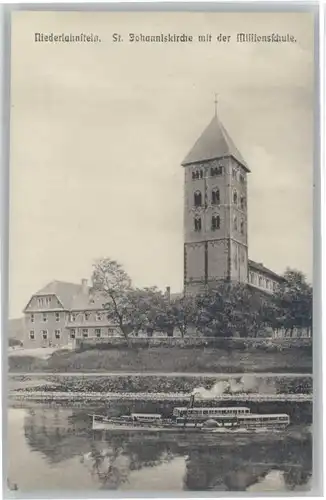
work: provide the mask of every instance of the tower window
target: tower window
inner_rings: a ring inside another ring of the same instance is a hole
[[[238,198],[237,191],[234,191],[233,194],[233,203],[236,204],[237,204]]]
[[[237,177],[237,170],[236,169],[232,169],[232,176],[235,180]]]
[[[245,180],[244,175],[240,174],[240,182],[243,183],[244,183]]]
[[[245,221],[241,220],[240,227],[240,231],[243,236],[244,233],[244,222]]]
[[[214,215],[212,216],[211,227],[213,231],[216,230],[220,229],[220,216],[218,215]]]
[[[192,172],[192,178],[193,180],[201,178],[203,178],[203,171],[201,170],[197,170]]]
[[[201,231],[201,219],[200,217],[196,217],[194,220],[194,227],[195,231]]]
[[[223,171],[223,166],[219,166],[217,167],[211,167],[210,172],[211,176],[213,177],[217,176],[222,175]]]
[[[201,206],[202,204],[202,195],[200,191],[196,191],[194,194],[194,205],[197,206]]]
[[[217,205],[220,204],[220,193],[219,189],[214,189],[212,192],[212,203],[213,205]]]
[[[240,205],[242,210],[246,209],[245,208],[245,197],[243,196],[241,196],[240,201]]]
[[[233,223],[233,228],[236,232],[237,230],[237,218],[238,217],[234,216]]]

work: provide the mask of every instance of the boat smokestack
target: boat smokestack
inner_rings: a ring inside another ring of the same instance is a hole
[[[190,398],[190,399],[189,403],[188,408],[193,408],[194,404],[195,395],[193,393]]]

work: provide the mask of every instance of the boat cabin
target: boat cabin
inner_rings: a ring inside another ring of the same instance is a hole
[[[192,408],[182,407],[178,407],[173,409],[173,417],[178,418],[185,418],[199,420],[206,420],[209,418],[224,416],[234,416],[250,414],[250,409],[246,407],[215,407],[211,408],[207,407],[200,407]]]
[[[132,412],[131,417],[134,422],[158,422],[162,421],[162,416],[159,414],[151,414],[137,413],[133,413]]]
[[[257,428],[262,427],[285,428],[290,424],[290,420],[289,415],[285,414],[252,414],[246,415],[238,416],[237,420],[242,427],[250,428],[254,427]]]

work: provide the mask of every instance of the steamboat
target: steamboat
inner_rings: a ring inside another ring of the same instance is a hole
[[[190,432],[206,432],[210,433],[231,431],[229,432],[238,432],[247,431],[257,432],[265,430],[285,430],[291,422],[288,414],[263,414],[251,413],[250,409],[246,407],[194,407],[194,396],[192,396],[188,407],[175,407],[171,417],[164,418],[161,414],[153,413],[133,413],[116,417],[112,417],[100,415],[92,415],[92,426],[93,430],[108,430],[112,429],[131,430],[174,431],[183,429]]]

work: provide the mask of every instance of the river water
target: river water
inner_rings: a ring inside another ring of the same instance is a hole
[[[143,434],[122,432],[92,431],[89,414],[94,412],[104,414],[108,409],[96,407],[78,408],[26,403],[9,407],[8,422],[8,477],[11,483],[16,483],[20,492],[30,492],[40,490],[116,490],[143,491],[219,491],[278,492],[310,490],[311,484],[312,459],[311,436],[307,431],[308,424],[274,438],[271,434],[243,436],[228,435],[210,438],[204,441],[194,436],[178,436],[149,432]],[[113,402],[110,406],[110,414],[118,414],[127,409]]]

